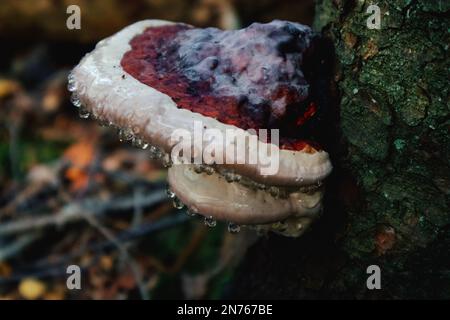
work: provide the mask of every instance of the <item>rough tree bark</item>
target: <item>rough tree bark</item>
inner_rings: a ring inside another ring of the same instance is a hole
[[[328,182],[324,215],[307,235],[295,240],[272,235],[262,239],[250,249],[231,287],[231,296],[241,298],[450,298],[450,210],[449,74],[450,62],[448,57],[449,37],[448,1],[391,0],[375,2],[381,9],[381,29],[368,29],[366,23],[370,1],[342,0],[322,0],[317,2],[315,28],[322,31],[334,44],[335,55],[334,80],[339,93],[335,111],[339,137],[331,149],[335,170]],[[366,268],[374,263],[381,268],[381,290],[368,290]]]

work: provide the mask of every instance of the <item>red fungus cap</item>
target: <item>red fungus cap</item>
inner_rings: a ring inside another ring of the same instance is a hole
[[[295,218],[296,227],[289,229],[289,235],[298,235],[304,223],[321,210],[322,190],[318,187],[332,168],[327,152],[303,137],[291,134],[314,117],[318,107],[309,95],[309,86],[302,71],[304,56],[310,46],[313,35],[309,27],[285,21],[277,21],[267,24],[254,24],[245,29],[232,31],[222,31],[214,28],[198,29],[188,25],[158,20],[145,20],[129,26],[112,36],[99,42],[94,51],[86,55],[72,72],[69,81],[74,103],[101,120],[120,128],[126,139],[134,137],[144,145],[151,144],[154,152],[170,153],[176,143],[173,139],[174,130],[183,129],[193,134],[196,121],[201,123],[205,129],[213,129],[223,132],[232,129],[238,138],[251,139],[256,135],[251,130],[280,129],[280,143],[278,147],[269,141],[258,141],[256,145],[244,147],[242,156],[245,160],[269,146],[273,148],[268,160],[278,161],[278,170],[273,174],[264,174],[264,163],[237,163],[228,157],[227,149],[234,147],[235,140],[223,144],[224,163],[212,163],[214,169],[199,170],[194,164],[176,165],[169,169],[169,184],[180,199],[195,212],[210,217],[246,224],[260,224]],[[194,154],[204,149],[210,143],[205,139],[191,143]]]

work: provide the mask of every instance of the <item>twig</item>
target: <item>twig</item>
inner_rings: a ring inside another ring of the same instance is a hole
[[[131,224],[132,228],[134,228],[138,226],[142,223],[143,219],[143,209],[141,203],[141,199],[143,198],[143,194],[142,187],[137,186],[139,187],[134,188],[134,190],[133,194],[135,202],[133,214],[133,218]]]
[[[32,233],[26,234],[20,237],[12,243],[1,248],[0,249],[0,262],[2,262],[18,254],[19,253],[26,247],[37,239],[40,235],[40,234],[36,232],[37,233]]]
[[[83,219],[83,215],[87,212],[94,216],[100,216],[105,213],[112,210],[127,210],[135,207],[137,201],[132,197],[123,197],[125,198],[107,201],[95,199],[89,199],[76,203],[72,203],[65,206],[58,212],[54,214],[37,217],[29,218],[3,223],[0,227],[0,237],[7,236],[31,230],[39,229],[51,226],[61,226],[65,224],[79,221]],[[158,203],[164,201],[167,197],[164,190],[159,189],[153,191],[148,196],[140,198],[140,207],[147,207]]]
[[[79,257],[89,250],[99,253],[100,252],[104,253],[107,250],[117,248],[108,240],[91,244],[84,248],[80,249],[54,259],[52,259],[53,263],[49,264],[47,258],[46,258],[35,263],[38,267],[27,271],[18,272],[7,277],[0,277],[0,285],[17,282],[27,277],[32,277],[43,278],[51,276],[66,276],[66,270],[65,265]],[[181,224],[189,220],[188,215],[176,214],[153,223],[149,223],[132,230],[125,231],[116,236],[117,241],[124,243],[153,233],[159,231]]]
[[[149,296],[147,291],[143,282],[143,276],[141,271],[135,260],[129,255],[127,248],[119,241],[117,239],[111,231],[105,227],[93,216],[88,213],[84,214],[84,218],[94,227],[107,239],[119,250],[120,254],[130,267],[132,272],[134,276],[140,292],[141,298],[144,300],[149,300]]]
[[[13,122],[8,127],[10,140],[9,147],[10,162],[12,174],[12,177],[17,181],[18,181],[20,173],[19,166],[18,168],[19,160],[18,140],[19,130],[18,125]]]
[[[167,268],[166,272],[170,274],[174,274],[179,272],[188,259],[197,249],[202,243],[204,239],[207,234],[208,229],[203,225],[199,225],[193,234],[189,242],[183,249],[177,258],[174,264]]]

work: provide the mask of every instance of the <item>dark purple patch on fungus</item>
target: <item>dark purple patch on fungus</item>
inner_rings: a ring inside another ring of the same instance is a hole
[[[243,139],[254,134],[238,129],[280,129],[280,150],[268,158],[277,163],[277,171],[268,175],[262,171],[265,164],[260,161],[256,163],[175,164],[168,169],[169,195],[174,201],[177,208],[188,207],[190,213],[203,215],[208,226],[215,226],[215,219],[230,221],[231,233],[239,229],[239,224],[256,226],[261,231],[272,231],[294,237],[301,235],[322,210],[323,181],[333,169],[328,154],[306,140],[307,136],[318,137],[313,131],[317,118],[322,119],[324,96],[319,88],[321,58],[319,44],[308,27],[285,21],[277,21],[267,24],[254,24],[244,30],[226,31],[210,28],[204,30],[160,20],[144,20],[131,25],[112,36],[99,42],[93,52],[87,54],[69,75],[69,89],[72,93],[71,100],[83,115],[90,113],[102,122],[118,128],[122,140],[132,140],[136,146],[149,149],[152,156],[161,159],[170,167],[169,154],[173,149],[172,136],[175,130],[182,129],[192,134],[195,129],[194,122],[201,121],[207,127],[223,132],[231,128]],[[208,141],[202,140],[193,144],[196,149],[203,148]],[[257,141],[258,149],[267,146],[267,142]],[[252,148],[245,148],[245,156],[256,151]]]
[[[313,33],[309,27],[295,23],[284,21],[274,21],[267,24],[255,23],[245,29],[229,31],[224,31],[214,28],[199,29],[183,24],[168,25],[149,28],[129,41],[132,49],[125,54],[121,62],[123,69],[138,80],[170,96],[179,107],[214,118],[224,123],[247,129],[275,128],[280,129],[280,145],[282,149],[301,150],[312,144],[318,150],[318,145],[292,134],[299,131],[298,127],[303,126],[316,112],[316,105],[309,97],[309,85],[302,70],[305,55],[310,51],[313,40]]]

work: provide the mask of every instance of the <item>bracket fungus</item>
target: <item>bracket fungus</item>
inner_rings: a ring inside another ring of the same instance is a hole
[[[290,22],[277,20],[266,24],[255,23],[242,30],[224,31],[213,28],[199,29],[189,25],[158,20],[146,20],[132,24],[114,35],[99,42],[94,50],[86,55],[69,75],[68,88],[72,93],[72,103],[80,109],[80,116],[85,118],[91,115],[101,122],[119,128],[120,140],[129,140],[139,147],[150,150],[152,157],[162,159],[168,168],[169,195],[177,208],[187,207],[188,214],[203,216],[207,226],[216,226],[216,220],[228,221],[229,232],[238,232],[241,225],[252,226],[261,231],[272,231],[288,236],[299,236],[321,212],[323,191],[322,182],[332,170],[328,154],[317,144],[307,139],[304,129],[315,116],[317,109],[307,75],[308,61],[313,53],[315,36],[309,27]],[[195,138],[197,126],[203,131]]]

